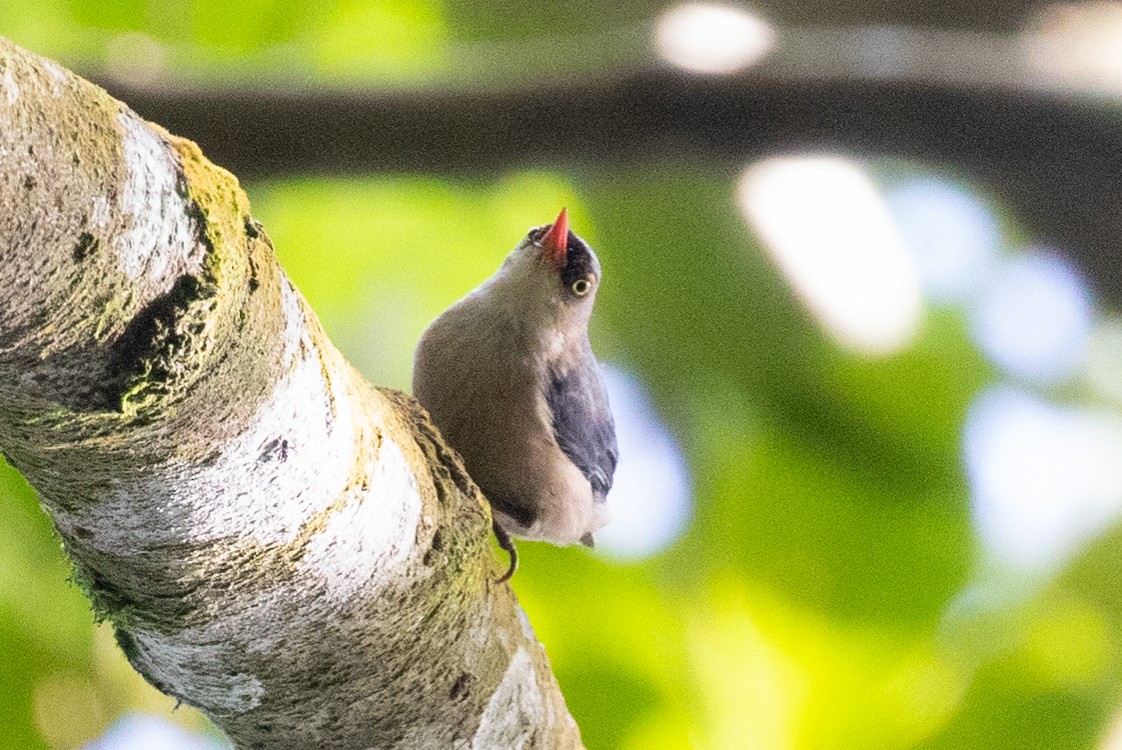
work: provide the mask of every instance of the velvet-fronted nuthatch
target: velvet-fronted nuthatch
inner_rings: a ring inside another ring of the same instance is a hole
[[[558,545],[593,544],[593,533],[609,519],[603,503],[612,484],[618,454],[613,421],[599,368],[588,341],[588,325],[601,278],[599,259],[585,242],[569,230],[564,208],[553,224],[535,228],[505,259],[495,274],[433,321],[424,333],[414,356],[413,391],[449,444],[459,452],[468,471],[492,504],[495,534],[512,559],[504,581],[516,570],[517,556],[510,537],[548,541]]]

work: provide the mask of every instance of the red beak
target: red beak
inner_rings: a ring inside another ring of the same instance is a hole
[[[544,251],[544,255],[555,267],[560,268],[564,266],[567,254],[567,245],[569,230],[567,211],[563,208],[555,221],[540,241]]]

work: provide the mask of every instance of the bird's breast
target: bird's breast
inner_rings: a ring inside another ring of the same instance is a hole
[[[417,353],[414,392],[451,446],[461,454],[469,473],[490,500],[501,525],[515,536],[566,545],[578,543],[581,537],[602,525],[602,504],[594,503],[589,481],[559,447],[553,430],[553,418],[544,390],[552,369],[566,366],[566,340],[561,333],[528,338],[523,327],[475,318],[472,325],[459,325],[470,317],[457,315],[442,322],[438,320],[425,335]]]

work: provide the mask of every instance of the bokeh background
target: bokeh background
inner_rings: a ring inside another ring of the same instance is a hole
[[[838,4],[817,0],[762,0],[752,5],[582,0],[42,0],[0,3],[0,33],[99,82],[146,117],[199,142],[210,157],[240,176],[287,269],[344,353],[375,383],[408,388],[412,348],[428,321],[489,274],[526,231],[568,206],[574,228],[599,250],[605,272],[592,339],[607,369],[623,452],[610,525],[595,552],[523,543],[523,567],[512,583],[548,652],[589,749],[1122,748],[1122,253],[1122,3],[959,2]],[[0,477],[0,748],[217,750],[223,741],[200,716],[151,690],[125,666],[105,626],[96,626],[30,488],[7,467]]]

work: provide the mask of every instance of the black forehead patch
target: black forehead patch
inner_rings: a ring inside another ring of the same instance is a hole
[[[561,270],[561,279],[564,286],[569,287],[577,280],[590,274],[598,275],[598,264],[589,246],[570,230],[567,240],[566,264]]]

